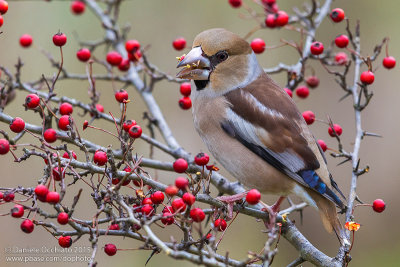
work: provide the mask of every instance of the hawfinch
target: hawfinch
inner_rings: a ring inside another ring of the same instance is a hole
[[[201,33],[195,38],[192,49],[179,63],[177,67],[183,67],[176,77],[194,80],[195,89],[192,93],[194,125],[196,129],[212,154],[232,175],[249,188],[255,188],[262,192],[284,196],[294,193],[299,196],[310,205],[318,209],[325,227],[330,233],[333,229],[341,237],[342,227],[337,216],[336,205],[343,210],[345,206],[335,191],[342,195],[327,168],[325,159],[320,148],[295,104],[285,91],[281,88],[264,72],[248,42],[237,35],[224,29],[210,29]]]

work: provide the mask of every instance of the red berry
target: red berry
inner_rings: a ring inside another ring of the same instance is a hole
[[[184,190],[188,187],[189,183],[188,179],[184,177],[178,177],[175,179],[175,183],[176,187],[182,190]]]
[[[88,127],[89,123],[86,119],[83,124],[83,128],[82,126],[83,130],[83,131]]]
[[[173,164],[173,170],[174,168],[175,172],[180,173],[184,173],[188,168],[188,164],[185,159],[181,158],[178,158]]]
[[[58,122],[58,127],[62,130],[66,131],[68,130],[68,126],[70,126],[70,116],[66,115],[62,115],[64,116],[61,116]]]
[[[18,117],[15,117],[12,121],[9,126],[11,131],[18,133],[22,132],[25,128],[25,124],[24,120]]]
[[[59,193],[58,193],[54,191],[51,191],[47,193],[46,198],[46,202],[54,204],[58,203],[60,199],[60,197]]]
[[[130,61],[135,62],[137,62],[142,56],[142,54],[140,50],[137,51],[133,53],[128,53],[128,57]]]
[[[175,39],[172,44],[174,48],[174,49],[179,51],[184,49],[186,46],[186,40],[184,38],[180,37],[180,38]]]
[[[297,96],[301,98],[307,98],[309,94],[309,90],[308,87],[304,86],[301,86],[297,88],[296,91],[295,90]]]
[[[108,228],[110,230],[120,230],[120,228],[118,224],[116,222],[115,224],[111,224]]]
[[[284,88],[284,89],[289,96],[292,97],[293,97],[293,93],[290,89],[286,88]]]
[[[25,219],[21,224],[20,226],[22,231],[26,233],[30,233],[33,232],[34,228],[34,225],[32,221],[28,219]]]
[[[123,59],[119,65],[118,64],[118,69],[121,71],[125,71],[129,70],[130,66],[130,60],[128,59]]]
[[[178,193],[179,189],[175,186],[173,185],[169,185],[165,190],[166,195],[170,196],[168,197],[172,197],[174,196]]]
[[[374,211],[380,213],[384,211],[386,206],[384,201],[381,199],[376,199],[375,201],[374,199],[372,206]]]
[[[80,1],[72,1],[71,6],[71,10],[75,15],[79,15],[83,13],[85,10],[85,3]]]
[[[180,92],[182,95],[187,97],[190,96],[191,92],[191,84],[189,82],[185,82],[180,85]]]
[[[58,223],[62,225],[64,225],[68,223],[69,219],[69,215],[65,212],[62,212],[58,214],[57,219]]]
[[[202,166],[207,165],[209,161],[209,156],[205,153],[200,153],[195,156],[194,160],[197,165]]]
[[[112,184],[116,185],[117,184],[121,181],[119,180],[121,179],[115,178],[112,179]],[[131,180],[130,179],[126,179],[122,184],[122,186],[127,186],[130,182]]]
[[[58,158],[58,155],[55,153],[51,153],[53,154],[49,156],[54,159]],[[44,160],[44,161],[46,165],[49,163],[46,157]]]
[[[327,149],[328,148],[326,144],[323,140],[319,140],[317,141],[323,152],[325,152]]]
[[[390,56],[383,58],[383,66],[388,69],[391,69],[395,67],[396,63],[396,61],[394,57]]]
[[[323,53],[324,49],[324,47],[322,43],[320,42],[314,42],[311,44],[310,51],[313,55],[319,55]]]
[[[97,150],[94,155],[94,156],[93,160],[96,165],[100,166],[104,166],[107,162],[108,159],[107,156],[106,152],[99,150]]]
[[[364,84],[368,84],[368,85],[373,83],[374,81],[374,73],[370,71],[365,71],[361,73],[360,78],[361,82]]]
[[[343,52],[338,52],[335,56],[335,62],[339,65],[345,65],[347,63],[348,59],[347,54]]]
[[[339,22],[343,20],[345,18],[345,14],[343,10],[339,8],[336,8],[332,10],[330,14],[331,19],[335,22]]]
[[[25,105],[29,108],[33,109],[37,107],[40,103],[40,97],[39,99],[38,95],[34,94],[30,94],[26,97],[25,101]]]
[[[59,170],[59,167],[54,167],[52,172],[54,179],[55,180],[57,181],[61,181],[61,175],[64,179],[65,175],[64,168],[61,167]]]
[[[251,45],[251,47],[254,52],[254,53],[259,54],[263,52],[264,52],[265,48],[265,42],[261,39],[259,38],[257,38],[253,40],[250,45]]]
[[[172,213],[173,211],[173,210],[172,206],[165,206],[162,211],[162,213],[167,213],[165,212]]]
[[[137,224],[134,223],[131,228],[132,230],[136,232],[140,230],[141,228],[141,226]]]
[[[115,245],[113,244],[106,244],[104,248],[105,253],[109,256],[112,256],[116,254],[117,253],[117,249]]]
[[[131,127],[135,125],[136,125],[136,121],[134,120],[128,120],[123,123],[123,127],[124,131],[128,132]]]
[[[65,152],[62,157],[68,159],[70,159],[69,153],[67,152]],[[73,151],[71,151],[72,156],[76,161],[77,157],[77,156],[75,152]]]
[[[76,54],[77,58],[81,61],[83,62],[87,62],[90,58],[91,57],[91,53],[89,49],[85,48],[81,48],[83,49],[78,50]]]
[[[16,195],[12,192],[5,192],[3,196],[4,201],[6,202],[10,202],[14,200],[15,196]]]
[[[279,10],[279,6],[275,3],[270,5],[265,9],[267,12],[273,13],[277,13]]]
[[[186,194],[183,194],[182,198],[185,203],[190,206],[191,206],[195,203],[196,197],[192,194],[188,192],[184,193]]]
[[[341,126],[337,124],[333,124],[333,130],[332,127],[330,127],[328,128],[328,132],[331,137],[335,137],[335,135],[334,130],[339,137],[341,135],[343,130],[342,130]]]
[[[4,22],[4,18],[0,15],[0,28],[2,26]]]
[[[312,88],[316,88],[319,84],[320,81],[319,80],[317,76],[310,76],[306,78],[306,82],[309,87]]]
[[[164,200],[164,195],[161,191],[157,191],[155,192],[151,195],[151,199],[154,204],[161,204]]]
[[[98,112],[103,113],[104,111],[104,107],[100,104],[96,104],[95,107]]]
[[[55,142],[57,139],[57,134],[55,130],[51,128],[47,129],[44,133],[43,136],[46,142],[51,143]]]
[[[46,197],[46,196],[48,193],[49,192],[48,189],[45,185],[40,184],[38,185],[37,185],[34,191],[37,196],[40,197]]]
[[[229,4],[234,8],[239,8],[242,4],[242,0],[229,0]]]
[[[4,196],[2,192],[0,192],[0,200],[3,199]]]
[[[151,205],[148,204],[144,205],[141,209],[142,213],[147,216],[150,217],[154,214],[154,209]]]
[[[302,113],[304,119],[308,125],[311,125],[315,120],[315,114],[311,111],[305,111],[304,113],[303,111],[303,115]]]
[[[124,101],[128,100],[128,96],[129,98],[127,91],[123,89],[118,90],[120,91],[115,92],[115,98],[119,103],[123,103]]]
[[[190,109],[192,106],[192,102],[190,97],[184,96],[184,97],[180,99],[178,103],[180,107],[184,110]]]
[[[112,184],[115,185],[117,185],[120,181],[120,179],[118,178],[113,178],[112,180]],[[129,184],[130,183],[130,179],[126,179],[122,184],[122,186],[125,186]]]
[[[161,222],[165,225],[169,225],[173,224],[175,220],[174,219],[172,216],[173,215],[169,212],[164,212],[163,215],[163,219],[162,217]]]
[[[8,2],[4,1],[5,0],[0,0],[0,14],[4,15],[8,10]]]
[[[22,205],[16,204],[11,210],[11,216],[17,218],[19,218],[23,216],[24,214],[24,207]]]
[[[272,5],[276,3],[276,0],[262,0],[262,3],[268,5]]]
[[[19,42],[21,46],[26,48],[30,46],[31,46],[31,45],[33,41],[32,36],[28,34],[25,34],[20,37]]]
[[[143,199],[141,203],[143,205],[152,205],[153,203],[152,199],[147,197]]]
[[[265,23],[267,27],[272,28],[273,28],[277,26],[276,19],[276,14],[268,14],[265,20]]]
[[[345,35],[339,35],[339,36],[335,38],[335,42],[336,46],[340,48],[344,48],[347,47],[347,46],[349,42],[349,38]]]
[[[107,62],[111,65],[113,66],[117,66],[121,63],[123,59],[121,55],[118,52],[114,51],[109,51],[106,57]]]
[[[56,33],[58,34],[53,35],[53,41],[54,45],[61,47],[65,45],[67,41],[67,38],[65,34],[60,32]]]
[[[130,53],[134,53],[139,50],[140,46],[140,43],[136,40],[128,40],[127,42],[126,40],[125,47],[127,52]]]
[[[256,189],[252,189],[247,193],[246,198],[246,203],[247,201],[250,205],[254,205],[258,204],[261,198],[261,196],[260,192]]]
[[[69,115],[73,113],[73,106],[69,103],[65,102],[61,104],[59,108],[59,111],[61,115]]]
[[[9,151],[9,142],[5,139],[0,139],[0,155],[3,155],[8,153]]]
[[[190,211],[190,215],[191,219],[195,222],[201,222],[205,219],[205,215],[204,211],[200,208],[195,208]]]
[[[276,13],[276,17],[275,20],[276,26],[280,26],[280,27],[284,26],[288,23],[289,19],[289,18],[288,14],[284,11],[281,10]]]
[[[72,244],[72,240],[70,236],[60,236],[58,240],[59,245],[64,248],[69,248]]]
[[[225,220],[223,219],[217,219],[216,221],[215,219],[214,226],[217,230],[221,232],[225,230],[227,228],[227,224]]]
[[[173,200],[171,204],[172,208],[173,208],[174,212],[182,212],[186,210],[186,205],[183,200],[182,198],[177,198]]]
[[[128,132],[131,138],[140,138],[140,137],[142,134],[142,129],[139,125],[135,125],[131,127],[130,128]]]
[[[133,180],[133,184],[138,187],[142,186],[141,185],[141,183],[142,182],[138,181]]]

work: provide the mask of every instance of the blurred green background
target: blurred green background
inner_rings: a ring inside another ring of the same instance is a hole
[[[398,116],[400,109],[398,102],[400,96],[399,85],[399,66],[389,72],[381,66],[382,54],[373,66],[376,71],[375,83],[370,88],[375,92],[372,102],[363,113],[363,129],[381,134],[384,138],[367,138],[362,142],[361,157],[361,166],[371,166],[370,172],[359,179],[358,194],[363,201],[370,202],[377,198],[383,198],[388,205],[384,213],[378,214],[366,207],[356,208],[356,221],[363,225],[357,233],[350,266],[399,266],[398,255],[400,248],[400,230],[397,223],[400,218],[398,205],[400,201],[399,160],[398,152],[400,145]],[[85,65],[77,60],[75,54],[79,48],[76,37],[82,40],[97,40],[102,38],[104,33],[98,20],[87,10],[81,17],[70,14],[70,1],[9,1],[9,11],[4,17],[4,23],[0,37],[0,65],[5,66],[14,72],[14,66],[19,56],[25,64],[22,73],[22,81],[36,80],[43,74],[50,76],[56,71],[39,50],[44,49],[59,59],[58,49],[51,42],[52,35],[60,30],[68,35],[68,43],[64,48],[65,66],[70,72],[85,73]],[[176,56],[183,54],[173,49],[171,43],[178,36],[186,37],[189,45],[198,33],[208,28],[224,27],[243,36],[256,25],[254,21],[239,18],[239,14],[248,15],[244,9],[232,9],[226,0],[168,0],[132,0],[123,2],[120,17],[120,25],[131,25],[130,38],[139,40],[143,47],[149,46],[147,52],[149,60],[171,75],[176,73]],[[390,37],[390,54],[399,59],[399,18],[400,2],[396,0],[377,1],[371,0],[335,1],[333,7],[342,7],[354,27],[356,19],[361,21],[361,43],[363,56],[370,55],[374,46],[386,36]],[[305,100],[295,99],[301,111],[312,109],[321,120],[329,114],[335,122],[343,126],[343,143],[347,151],[351,151],[354,137],[354,117],[350,98],[338,103],[343,93],[329,75],[317,64],[312,64],[322,84]],[[176,137],[184,148],[194,154],[200,151],[207,151],[194,129],[190,111],[182,111],[177,104],[180,97],[178,84],[163,82],[157,85],[154,93]],[[223,255],[227,252],[236,259],[244,259],[249,251],[259,252],[266,240],[263,223],[240,215],[221,242],[219,253]],[[8,247],[47,247],[58,246],[57,241],[43,229],[38,227],[28,236],[19,229],[20,220],[6,216],[0,218],[0,266],[6,266],[4,249]],[[10,154],[0,160],[1,186],[34,186],[43,173],[43,163],[41,159],[32,159],[19,164],[13,162]],[[304,235],[317,247],[331,256],[336,255],[338,244],[336,237],[325,232],[316,211],[306,207],[302,225],[298,214],[291,215]],[[96,258],[102,266],[144,266],[150,251],[120,251],[113,257],[107,256],[100,250]],[[297,60],[297,55],[293,48],[285,47],[268,51],[257,57],[265,68],[275,66],[278,62],[293,63]],[[56,87],[57,94],[70,96],[89,102],[87,94],[88,82],[60,81]],[[337,167],[339,160],[328,157],[329,168],[345,195],[349,188],[351,168],[348,163]],[[279,44],[279,39],[298,40],[299,34],[282,29],[257,31],[251,38],[259,37],[264,39],[268,46]],[[338,34],[345,33],[345,23],[334,24],[327,18],[317,32],[317,39],[328,45]],[[19,116],[31,123],[40,123],[40,119],[31,112],[24,112],[22,105],[26,94],[21,92],[5,111],[12,116]],[[97,82],[97,87],[101,94],[101,102],[107,110],[119,115],[119,107],[113,99],[113,92],[110,83]],[[285,266],[299,255],[283,238],[279,245],[279,253],[274,262],[274,266]],[[144,105],[132,87],[127,89],[133,102],[129,104],[128,117],[142,123]],[[76,217],[90,220],[96,210],[89,195],[82,198],[77,207]],[[111,237],[100,237],[99,246],[112,242],[120,248],[137,248],[141,245],[134,240]],[[182,261],[177,262],[163,255],[155,255],[146,266],[192,266]],[[336,148],[336,142],[328,136],[326,126],[321,123],[316,123],[310,127],[317,139],[324,139],[330,147]],[[105,146],[110,143],[116,146],[116,141],[101,132],[87,131],[82,136]],[[17,42],[23,33],[30,33],[34,39],[34,46],[28,49],[21,48]],[[304,1],[279,0],[279,7],[292,15],[291,6],[301,7]],[[172,234],[177,241],[182,237],[172,225],[168,231],[161,229],[156,230],[164,240],[169,240]],[[68,192],[65,203],[70,203],[76,191],[82,187],[87,194],[90,189],[82,182]],[[171,173],[153,172],[154,176],[166,183],[171,183],[176,175]],[[135,146],[139,154],[148,155],[148,146],[139,140]],[[40,262],[35,266],[72,266],[69,262],[47,264]],[[73,245],[78,247],[91,245],[84,236]],[[96,50],[95,56],[103,60],[107,48],[102,47]],[[281,85],[285,84],[286,75],[274,75],[274,79]],[[113,125],[96,121],[95,125],[114,131]],[[157,152],[156,157],[161,160],[172,161],[170,156]],[[96,64],[94,73],[104,73],[104,68]],[[11,205],[2,205],[0,213],[7,213]],[[276,197],[264,196],[266,203],[272,203]],[[74,114],[79,126],[88,115],[82,118]],[[6,263],[11,266],[27,266],[23,263]],[[26,135],[20,142],[33,141]],[[0,129],[8,131],[8,125],[1,124]],[[225,170],[220,171],[232,180]],[[251,0],[247,0],[249,6],[254,6]],[[87,265],[80,261],[79,266]]]

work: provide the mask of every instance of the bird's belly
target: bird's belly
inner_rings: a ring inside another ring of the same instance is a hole
[[[218,162],[239,181],[249,188],[257,188],[260,192],[281,195],[286,195],[292,192],[296,182],[291,179],[273,167],[239,142],[231,137],[223,138],[217,138],[220,136],[225,135],[221,128],[221,132],[218,131],[210,132],[206,135],[199,131],[200,136],[207,145],[209,150]]]

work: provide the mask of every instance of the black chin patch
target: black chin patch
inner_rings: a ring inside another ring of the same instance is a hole
[[[196,86],[196,90],[198,90],[199,91],[204,89],[207,85],[209,81],[210,80],[194,80],[194,82]]]

